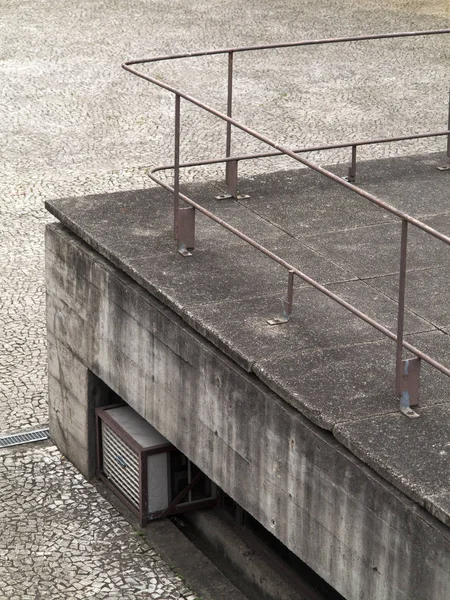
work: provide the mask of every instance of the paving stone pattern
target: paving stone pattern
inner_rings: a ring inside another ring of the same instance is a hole
[[[172,158],[173,99],[119,69],[124,59],[199,49],[354,34],[444,27],[450,25],[449,1],[367,0],[299,3],[295,0],[192,0],[188,5],[182,0],[131,1],[71,0],[60,4],[50,1],[0,0],[0,126],[2,145],[0,172],[0,434],[46,425],[47,421],[43,254],[43,228],[51,219],[42,208],[45,199],[149,187],[148,169]],[[241,55],[236,60],[235,117],[289,146],[446,128],[450,39],[442,37],[352,45],[347,47]],[[184,586],[96,493],[53,448],[36,447],[2,451],[0,461],[0,598],[187,598]],[[225,109],[225,60],[194,61],[188,70],[185,63],[157,65],[154,73]],[[183,104],[182,160],[223,154],[224,125]],[[412,143],[370,147],[360,153],[363,158],[442,150],[443,140],[420,140]],[[262,170],[292,167],[292,163],[280,159],[241,166],[247,176]],[[233,136],[233,148],[241,153],[265,148],[238,132]],[[221,167],[206,170],[194,169],[182,174],[188,181],[221,176]],[[311,157],[321,163],[347,160],[349,152],[335,151]],[[138,589],[142,579],[148,588]]]
[[[8,522],[0,537],[0,598],[23,600],[46,599],[122,599],[195,600],[195,596],[161,559],[97,492],[61,455],[55,447],[40,447],[0,454],[0,474],[2,501],[0,507],[0,523]]]

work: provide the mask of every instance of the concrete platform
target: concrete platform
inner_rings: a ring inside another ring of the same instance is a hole
[[[379,485],[393,486],[413,502],[425,512],[419,517],[442,541],[442,566],[450,559],[450,521],[449,440],[450,380],[423,364],[419,419],[409,420],[399,413],[394,392],[395,345],[380,333],[303,283],[295,287],[293,319],[287,324],[271,328],[266,319],[279,315],[286,290],[286,271],[202,215],[197,215],[197,245],[192,257],[183,258],[176,252],[172,232],[171,196],[159,189],[50,201],[46,208],[76,235],[68,238],[62,228],[49,227],[48,276],[50,295],[59,296],[54,285],[60,285],[75,298],[87,284],[70,278],[63,268],[65,258],[81,274],[87,269],[81,258],[68,257],[80,239],[173,313],[250,376],[252,381],[274,392],[285,404],[319,428],[330,431],[338,441],[333,452],[348,451],[380,476]],[[241,182],[240,189],[252,196],[243,202],[215,200],[216,185],[189,186],[188,195],[336,292],[395,332],[400,232],[400,221],[313,173],[299,170],[265,175]],[[436,167],[447,162],[444,154],[370,161],[358,165],[358,185],[446,233],[450,226],[450,172],[439,172]],[[407,283],[406,339],[443,362],[449,356],[450,342],[447,332],[450,312],[443,300],[450,248],[411,227]],[[399,583],[395,593],[370,582],[371,598],[444,598],[450,591],[450,581],[443,576],[427,597],[413,591],[416,584],[408,579],[408,595]],[[362,598],[362,588],[336,578],[326,568],[322,575],[348,598]],[[147,417],[160,418],[147,405],[143,388],[135,408]],[[244,439],[233,439],[241,449],[241,460],[252,463],[252,454]],[[282,527],[277,534],[287,545],[296,546]],[[249,396],[248,417],[260,410]],[[90,318],[80,301],[77,305],[81,320]],[[199,371],[204,367],[189,355],[183,360],[194,361]],[[221,423],[214,433],[220,437],[225,424]],[[126,300],[108,297],[119,306]],[[335,172],[345,174],[345,167],[336,166]]]

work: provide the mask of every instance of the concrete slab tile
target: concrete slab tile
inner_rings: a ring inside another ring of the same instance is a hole
[[[405,339],[415,346],[420,348],[424,352],[428,354],[446,366],[450,368],[450,337],[446,332],[439,331],[416,333],[409,335],[407,335]]]
[[[357,420],[371,416],[398,411],[398,400],[395,395],[395,343],[388,340],[378,342],[357,344],[348,346],[308,349],[294,353],[274,353],[256,362],[252,369],[270,388],[290,402],[313,421],[326,429],[331,429],[340,422]],[[426,406],[450,402],[450,379],[423,362],[420,383],[420,406]],[[444,359],[450,345],[448,336],[438,331],[410,335],[405,338],[423,351]]]
[[[171,228],[171,211],[165,192],[155,191],[150,203],[148,190],[114,195],[97,196],[81,200],[69,199],[48,203],[49,209],[65,224],[96,249],[153,293],[164,294],[173,304],[186,307],[192,304],[260,296],[270,293],[283,293],[287,285],[287,271],[276,263],[230,233],[210,222],[205,225],[205,219],[199,221],[197,248],[191,257],[184,258],[177,252]],[[325,283],[349,280],[353,278],[349,273],[274,227],[273,236],[260,218],[249,215],[246,209],[236,206],[235,223],[243,221],[256,221],[256,227],[268,243],[271,234],[270,249],[320,282]],[[231,212],[230,206],[223,208],[221,214]]]
[[[280,355],[267,357],[255,363],[253,369],[256,375],[276,393],[281,395],[309,418],[321,427],[332,430],[337,422],[363,418],[369,416],[397,411],[397,401],[394,394],[395,346],[388,341],[322,349],[309,349],[299,352],[295,355]]]
[[[215,239],[203,237],[191,257],[183,258],[176,251],[172,241],[167,235],[164,240],[160,240],[158,252],[142,256],[122,255],[124,261],[123,268],[140,274],[146,284],[161,290],[174,302],[184,306],[222,301],[228,299],[250,298],[269,293],[280,293],[286,289],[288,275],[285,269],[245,243],[225,245],[218,246]],[[323,283],[352,279],[349,274],[301,244],[290,245],[272,245],[271,250],[284,259],[294,265],[299,265],[307,274]],[[296,280],[297,287],[303,284]]]
[[[398,313],[398,304],[395,295],[391,298],[375,289],[371,286],[371,280],[365,283],[362,281],[330,284],[328,288],[360,310],[378,321],[387,328],[396,333]],[[427,318],[421,318],[413,312],[405,310],[405,333],[421,332],[434,329],[434,326],[429,322]]]
[[[243,201],[244,205],[272,223],[276,223],[279,227],[300,239],[313,232],[320,232],[324,233],[370,225],[377,223],[393,222],[393,217],[373,204],[323,176],[305,169],[298,169],[278,173],[258,176],[252,180],[243,180],[241,187],[246,193],[250,194],[250,198]]]
[[[357,166],[357,177],[356,184],[376,196],[390,203],[400,210],[404,211],[414,217],[418,218],[450,212],[450,171],[439,171],[437,167],[449,163],[445,153],[437,153],[397,158],[393,161],[381,161],[373,160],[360,162]],[[345,168],[339,167],[338,173],[346,174]],[[362,155],[364,150],[359,150]]]
[[[438,214],[440,215],[428,216],[423,218],[423,222],[435,229],[439,231],[445,235],[450,236],[450,214]],[[449,213],[450,211],[450,192],[447,191],[447,194],[443,196],[447,203],[447,208],[446,212]],[[449,187],[448,189],[450,190],[450,180],[448,183]],[[444,173],[450,173],[449,171]]]
[[[188,308],[189,322],[193,327],[246,369],[250,370],[253,363],[272,355],[296,356],[299,351],[306,348],[320,348],[344,346],[369,341],[384,339],[384,335],[319,292],[311,288],[303,288],[294,294],[293,314],[289,323],[276,326],[269,326],[267,319],[283,315],[283,295],[261,297],[244,300],[205,304]],[[361,310],[365,311],[383,325],[395,331],[397,315],[397,308],[394,302],[361,281],[353,281],[348,283],[334,284],[327,287]],[[408,313],[406,332],[418,332],[432,329],[429,323]]]
[[[335,263],[364,279],[399,272],[401,227],[400,218],[397,223],[389,223],[340,231],[331,233],[306,236],[303,241],[316,251],[326,257],[332,258]],[[450,247],[415,227],[410,225],[408,237],[408,253],[407,266],[408,270],[424,269],[447,264],[450,258]]]
[[[405,305],[412,311],[419,315],[426,315],[428,319],[438,327],[448,332],[450,331],[450,309],[449,305],[450,291],[450,267],[446,266],[410,272],[407,277]],[[374,288],[394,299],[398,294],[398,275],[369,278],[368,283]]]
[[[448,490],[450,441],[449,433],[450,405],[438,405],[421,408],[419,419],[409,419],[398,413],[387,414],[360,420],[358,422],[338,424],[333,431],[337,439],[389,481],[423,506],[427,497],[427,503],[433,503],[432,496],[438,496]],[[439,503],[440,507],[449,505],[440,498]]]

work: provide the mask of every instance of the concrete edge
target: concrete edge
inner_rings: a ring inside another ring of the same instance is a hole
[[[223,570],[227,573],[231,581],[239,581],[240,589],[251,598],[277,598],[281,600],[321,600],[328,596],[318,592],[306,574],[307,564],[304,571],[298,573],[284,563],[270,548],[261,541],[249,529],[239,528],[224,514],[216,511],[204,510],[199,510],[186,513],[182,518],[191,529],[194,535],[198,535],[207,555],[212,554],[217,556],[219,561],[225,562]],[[329,585],[322,579],[324,588]],[[336,591],[332,597],[338,596]]]
[[[398,481],[392,474],[371,461],[343,436],[337,434],[336,428],[338,424],[330,425],[322,419],[319,411],[305,410],[304,406],[290,395],[286,389],[279,388],[263,378],[260,373],[255,373],[253,369],[249,372],[244,368],[247,377],[251,378],[255,383],[268,389],[275,396],[279,396],[280,400],[285,402],[288,408],[295,413],[297,418],[301,418],[311,426],[316,427],[324,435],[328,434],[333,442],[354,459],[366,467],[371,473],[375,474],[388,483],[399,493],[403,495],[427,512],[430,517],[445,526],[449,522],[443,518],[443,512],[433,502],[431,497],[418,494],[414,488]],[[110,263],[109,268],[113,267],[122,271],[123,276],[129,278],[139,287],[152,296],[153,303],[160,305],[159,310],[172,312],[184,329],[191,335],[202,336],[191,324],[185,314],[181,314],[166,303],[160,296],[153,293],[140,283],[127,269],[117,265],[118,261],[110,260],[106,254],[97,248],[98,244],[89,245],[84,236],[77,234],[78,228],[72,228],[63,221],[47,224],[48,228],[59,233],[64,230],[73,239],[77,238],[77,242],[99,255],[99,262]],[[225,352],[220,360],[225,360],[231,368],[235,370],[243,367]],[[222,352],[224,351],[208,337],[200,340],[203,345],[210,345]]]

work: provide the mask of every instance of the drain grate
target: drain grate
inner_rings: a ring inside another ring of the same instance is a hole
[[[0,436],[0,448],[35,442],[39,441],[43,441],[49,439],[49,428],[42,429],[23,433],[18,433],[5,436]]]

